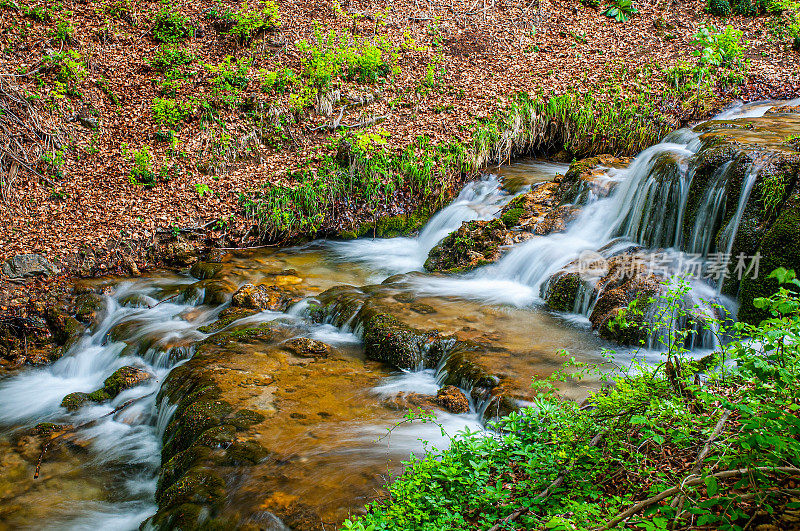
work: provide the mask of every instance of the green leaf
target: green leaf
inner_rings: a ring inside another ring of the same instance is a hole
[[[719,491],[719,486],[717,480],[711,476],[707,476],[704,480],[707,490],[708,496],[716,496]]]

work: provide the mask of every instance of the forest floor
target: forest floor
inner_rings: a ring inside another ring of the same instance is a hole
[[[315,165],[340,133],[321,126],[377,122],[364,130],[395,152],[410,144],[420,134],[433,140],[470,139],[474,122],[504,108],[517,92],[550,95],[574,91],[600,95],[662,91],[666,84],[664,68],[692,59],[694,36],[703,25],[732,25],[742,30],[748,74],[745,83],[709,102],[690,107],[665,99],[658,103],[674,127],[703,117],[733,98],[749,100],[800,95],[800,53],[791,50],[785,35],[786,20],[772,16],[716,18],[704,12],[704,1],[636,2],[639,13],[621,24],[578,2],[486,0],[403,0],[384,5],[360,0],[286,1],[279,4],[280,25],[246,43],[235,40],[218,14],[242,9],[238,2],[209,0],[161,2],[6,0],[0,3],[0,95],[6,112],[3,116],[0,259],[34,251],[61,263],[82,249],[103,247],[111,242],[146,240],[158,232],[198,227],[245,233],[253,221],[243,217],[239,195],[268,182],[286,182],[287,171]],[[335,77],[318,93],[297,85],[309,57],[299,41],[314,42],[315,26],[348,39],[381,47],[393,70],[377,79]],[[162,45],[154,39],[159,13],[171,11],[183,17],[192,34],[176,42],[192,59],[159,66],[154,61]],[[143,167],[154,176],[154,186],[137,185],[130,175]],[[292,69],[290,88],[281,87],[281,72]],[[230,82],[221,93],[220,77]]]

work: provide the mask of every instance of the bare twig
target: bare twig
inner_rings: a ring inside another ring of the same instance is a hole
[[[662,500],[670,497],[680,492],[684,487],[698,485],[704,482],[705,477],[695,476],[689,476],[679,485],[663,491],[647,499],[640,501],[598,529],[603,530],[612,528],[622,521],[642,510]],[[707,477],[712,477],[720,479],[724,479],[746,475],[753,472],[772,473],[780,472],[795,475],[800,473],[800,468],[792,467],[757,467],[743,469],[727,470],[708,475]]]

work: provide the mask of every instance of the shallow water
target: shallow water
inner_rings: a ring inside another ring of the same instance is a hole
[[[163,433],[175,408],[156,401],[156,394],[169,371],[192,355],[194,345],[207,336],[199,329],[215,320],[228,303],[213,307],[200,304],[203,290],[186,290],[197,281],[186,274],[163,273],[135,280],[113,279],[97,281],[108,290],[103,318],[62,358],[48,367],[25,370],[0,381],[0,528],[95,529],[135,529],[156,510],[154,498]],[[651,221],[638,219],[641,176],[658,156],[688,157],[698,149],[697,134],[684,130],[639,155],[628,168],[609,170],[607,178],[618,183],[617,191],[607,198],[590,201],[565,233],[535,239],[509,250],[499,262],[465,275],[443,276],[421,272],[429,250],[464,221],[493,218],[516,195],[567,170],[567,164],[521,160],[466,186],[452,204],[435,215],[417,237],[312,243],[292,248],[233,252],[217,277],[236,287],[247,283],[291,286],[310,298],[333,286],[377,284],[395,274],[391,284],[374,287],[372,294],[408,325],[491,346],[480,360],[522,404],[534,399],[530,380],[547,376],[562,365],[562,348],[579,360],[604,363],[601,353],[608,345],[594,336],[584,313],[564,314],[544,310],[540,296],[542,282],[585,250],[595,250],[624,234],[629,242],[641,239],[638,227]],[[433,370],[399,372],[365,359],[358,335],[349,329],[309,321],[307,299],[284,312],[261,312],[237,324],[276,321],[290,336],[311,337],[333,346],[333,355],[323,360],[299,360],[276,345],[234,351],[223,361],[230,399],[271,414],[259,431],[259,441],[275,458],[253,466],[235,480],[238,486],[230,504],[251,512],[259,509],[279,515],[301,504],[315,520],[329,526],[360,510],[411,453],[422,454],[426,443],[440,448],[448,443],[436,424],[402,424],[404,406],[398,407],[397,393],[435,394],[443,375]],[[59,405],[66,393],[97,390],[113,371],[130,364],[152,373],[152,380],[124,392],[108,403],[87,405],[71,414]],[[41,422],[77,425],[90,422],[47,453],[39,480],[32,477],[40,450],[34,439],[20,434]],[[461,415],[437,412],[438,423],[451,435],[461,430],[481,430],[480,405],[472,403],[472,412]],[[565,396],[580,400],[601,381],[565,382],[560,389]],[[766,104],[733,108],[723,119],[760,116],[767,108]],[[654,353],[617,349],[616,361],[625,363],[634,355],[656,360]],[[701,229],[692,244],[707,248]]]

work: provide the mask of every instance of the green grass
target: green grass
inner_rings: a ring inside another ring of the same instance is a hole
[[[243,193],[240,198],[245,214],[255,219],[265,239],[282,239],[313,235],[332,224],[339,213],[350,212],[361,213],[364,221],[372,221],[389,208],[395,194],[415,198],[414,202],[429,209],[442,206],[464,177],[490,164],[508,162],[512,157],[533,153],[553,153],[563,149],[578,157],[601,153],[633,154],[659,141],[671,128],[645,95],[613,98],[606,103],[587,95],[569,94],[548,98],[519,94],[508,109],[474,125],[471,144],[454,141],[435,144],[427,137],[419,136],[413,144],[398,152],[391,151],[381,134],[368,131],[337,138],[316,169],[309,168],[289,174],[289,180],[297,185],[268,185],[262,189]]]

